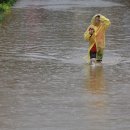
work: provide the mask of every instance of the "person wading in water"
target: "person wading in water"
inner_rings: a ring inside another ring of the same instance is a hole
[[[111,23],[109,19],[104,16],[100,14],[96,14],[98,15],[93,16],[91,22],[90,26],[89,26],[84,34],[84,39],[88,41],[89,41],[88,55],[89,59],[89,63],[93,65],[94,64],[97,62],[97,63],[101,63],[103,58],[103,54],[105,46],[105,33],[107,29],[110,25]]]

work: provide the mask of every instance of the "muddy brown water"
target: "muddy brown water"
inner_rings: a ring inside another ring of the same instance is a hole
[[[96,1],[72,0],[63,1],[53,0],[34,1],[32,0],[19,0],[14,7],[11,13],[4,22],[0,31],[0,130],[130,130],[130,57],[130,23],[130,8],[120,3],[113,3],[108,1],[94,0]],[[83,34],[90,22],[91,18],[96,13],[100,13],[106,16],[110,19],[112,24],[106,35],[106,42],[107,44],[102,66],[92,67],[86,64],[86,62],[83,58],[87,53],[88,43],[83,40]]]

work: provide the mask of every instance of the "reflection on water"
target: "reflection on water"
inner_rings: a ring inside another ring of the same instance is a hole
[[[106,130],[109,125],[108,118],[108,103],[107,98],[108,98],[106,94],[107,90],[106,91],[106,86],[104,74],[104,70],[103,65],[93,66],[85,65],[85,69],[86,75],[85,85],[89,99],[87,103],[87,104],[89,107],[89,115],[91,118],[89,119],[91,123],[92,124],[91,129],[96,130],[101,129]]]
[[[86,84],[87,90],[91,92],[96,94],[100,94],[104,92],[105,88],[105,83],[104,76],[103,72],[104,74],[103,70],[103,66],[102,65],[100,66],[86,66],[87,72],[87,77]]]
[[[10,11],[8,12],[5,13],[7,14],[1,13],[0,14],[0,29],[6,30],[6,29],[8,26],[12,18],[12,12]]]
[[[100,108],[105,107],[106,103],[105,100],[104,95],[106,92],[107,91],[105,87],[105,79],[103,70],[103,66],[102,65],[100,66],[91,66],[87,65],[86,67],[85,65],[86,73],[86,77],[85,84],[87,91],[90,95],[90,96],[92,99],[90,104],[95,107],[98,108]]]

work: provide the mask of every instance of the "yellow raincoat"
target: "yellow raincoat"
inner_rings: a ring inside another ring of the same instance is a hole
[[[94,44],[96,44],[97,51],[98,53],[98,50],[102,49],[102,51],[105,47],[105,33],[110,24],[110,20],[108,19],[104,16],[100,14],[98,14],[94,16],[93,17],[91,21],[91,25],[89,26],[84,34],[84,39],[88,41],[89,41],[88,56],[90,61],[90,51]],[[97,27],[95,24],[95,17],[98,15],[100,15],[100,21],[101,21],[99,25]],[[89,29],[92,28],[94,29],[94,34],[91,36],[89,33]]]

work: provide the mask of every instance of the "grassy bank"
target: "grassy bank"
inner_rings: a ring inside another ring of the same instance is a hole
[[[16,1],[17,0],[0,0],[0,22],[2,22],[2,21],[6,15],[6,14],[10,13],[11,9],[11,8],[14,4]]]

